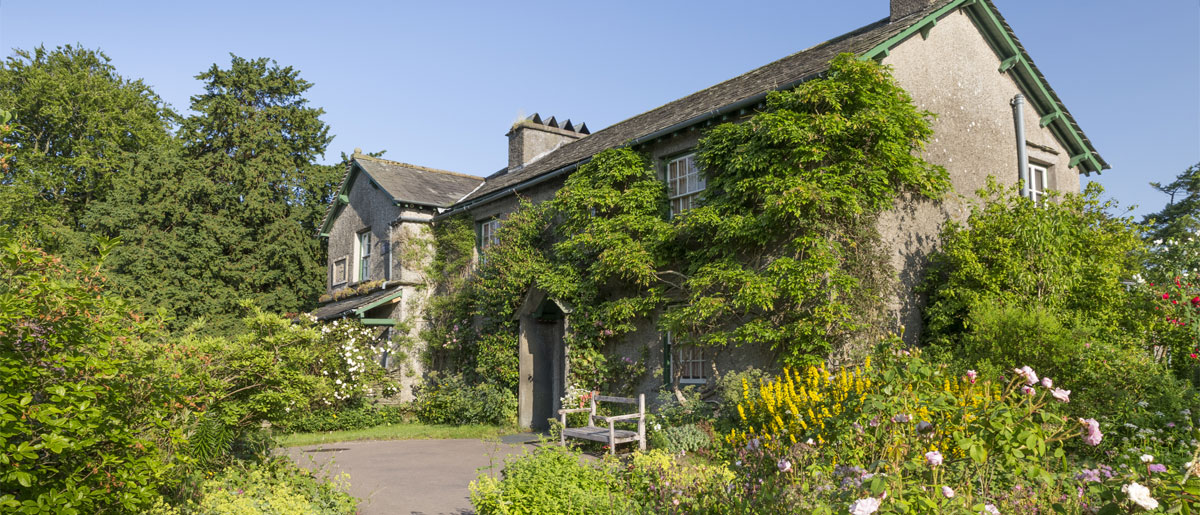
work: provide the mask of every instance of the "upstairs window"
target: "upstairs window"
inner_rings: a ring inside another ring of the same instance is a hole
[[[479,223],[479,249],[481,252],[490,246],[499,242],[498,236],[498,232],[501,226],[501,221],[497,219],[493,219]]]
[[[346,283],[348,278],[347,269],[347,257],[342,257],[333,262],[331,271],[332,275],[331,284],[335,286]]]
[[[1045,194],[1047,181],[1047,169],[1043,166],[1034,164],[1030,164],[1028,168],[1029,172],[1029,179],[1030,183],[1028,187],[1030,199],[1036,203],[1040,201]]]
[[[672,217],[695,207],[701,193],[706,188],[706,181],[697,168],[695,160],[695,154],[691,154],[668,161],[666,174]]]
[[[361,282],[369,280],[369,272],[371,249],[371,232],[368,230],[358,234],[357,247],[356,251],[359,257],[358,264],[358,275],[357,280]]]

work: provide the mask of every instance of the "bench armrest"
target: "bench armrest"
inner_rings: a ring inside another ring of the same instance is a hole
[[[589,412],[592,410],[589,408],[577,408],[573,409],[561,409],[557,411],[560,415],[569,413],[584,412]]]

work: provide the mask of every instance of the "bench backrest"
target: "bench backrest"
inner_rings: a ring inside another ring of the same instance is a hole
[[[594,415],[597,413],[596,408],[597,401],[637,405],[638,409],[637,413],[644,416],[645,410],[645,394],[639,394],[638,398],[631,398],[610,396],[596,395],[591,395],[591,414]]]

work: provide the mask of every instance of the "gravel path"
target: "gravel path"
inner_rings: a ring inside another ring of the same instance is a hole
[[[473,439],[459,440],[411,440],[343,442],[286,448],[281,451],[302,466],[325,475],[334,475],[344,472],[350,475],[350,493],[360,499],[360,514],[365,515],[406,514],[474,514],[469,501],[468,485],[481,472],[490,469],[493,475],[499,475],[505,457],[522,454],[534,448],[529,442],[537,440],[535,435],[519,434],[502,437],[499,442]]]

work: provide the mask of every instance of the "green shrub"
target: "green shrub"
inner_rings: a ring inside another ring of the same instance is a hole
[[[727,373],[720,377],[717,383],[719,395],[722,419],[735,420],[739,417],[735,408],[743,398],[743,384],[756,385],[770,378],[770,374],[758,368],[751,367],[746,369]]]
[[[663,449],[675,454],[686,453],[709,448],[712,444],[712,436],[697,424],[687,424],[679,426],[668,426],[659,431],[655,432],[651,443],[654,447]]]
[[[187,418],[179,394],[146,367],[155,352],[139,340],[151,324],[136,324],[126,304],[104,293],[97,267],[71,268],[0,229],[0,511],[30,513],[84,513],[140,511],[159,499],[158,488],[171,482],[169,452],[178,435],[170,434],[171,425]]]
[[[617,473],[626,485],[629,495],[641,504],[642,513],[727,513],[731,511],[723,504],[727,493],[726,487],[736,480],[736,476],[726,465],[689,462],[685,462],[675,455],[656,449],[646,453],[634,453],[626,466]]]
[[[496,384],[488,383],[469,385],[461,375],[449,375],[441,376],[433,375],[426,384],[414,390],[413,410],[418,419],[423,423],[457,425],[482,424],[510,425],[514,423],[517,409],[517,398],[511,391]]]
[[[405,407],[395,406],[361,406],[337,410],[320,410],[305,414],[287,421],[273,424],[273,427],[285,432],[317,432],[362,429],[388,424],[399,424],[405,421],[408,411]]]
[[[357,500],[344,491],[348,477],[343,474],[332,482],[321,481],[313,477],[312,473],[297,466],[285,458],[278,458],[259,464],[240,464],[227,467],[214,477],[203,482],[200,487],[200,499],[179,507],[182,514],[227,515],[290,515],[295,514],[328,515],[344,515],[357,513]]]
[[[367,397],[376,393],[390,394],[396,391],[394,384],[384,379],[384,371],[378,364],[373,331],[356,322],[342,320],[322,325],[306,315],[293,320],[250,306],[250,314],[244,320],[246,332],[231,338],[198,336],[189,331],[167,343],[169,352],[162,353],[151,365],[157,375],[170,378],[183,391],[202,392],[188,404],[197,419],[181,427],[187,442],[183,473],[217,470],[237,459],[248,459],[254,454],[263,454],[270,446],[254,442],[264,421],[282,424],[319,412],[327,413],[351,406],[361,406]],[[382,383],[384,392],[375,391]]]
[[[1130,218],[1114,218],[1106,212],[1114,205],[1098,200],[1103,188],[1091,182],[1083,194],[1068,194],[1036,203],[1017,196],[1014,190],[992,185],[982,191],[983,204],[974,208],[965,224],[948,223],[943,235],[943,248],[931,257],[932,264],[925,288],[930,298],[924,314],[926,321],[925,341],[956,348],[971,330],[966,324],[977,311],[991,305],[1038,307],[1056,315],[1064,324],[1084,319],[1095,337],[1129,345],[1128,335],[1140,334],[1148,319],[1144,309],[1131,309],[1131,296],[1123,281],[1130,281],[1139,271],[1145,250],[1138,228]]]
[[[974,369],[985,376],[997,377],[1017,367],[1029,366],[1063,384],[1076,385],[1067,412],[1073,416],[1091,417],[1098,413],[1107,413],[1114,422],[1123,423],[1139,402],[1146,402],[1165,412],[1182,410],[1187,385],[1174,378],[1167,367],[1152,360],[1150,354],[1139,347],[1116,344],[1111,339],[1098,336],[1098,331],[1085,320],[1072,320],[1043,307],[996,304],[982,304],[974,310],[967,322],[968,331],[961,336],[959,346],[935,348],[935,352],[958,372]]]
[[[499,480],[485,472],[470,484],[470,495],[473,506],[480,515],[507,514],[536,514],[567,513],[576,514],[599,513],[603,514],[636,512],[636,504],[622,492],[622,486],[608,469],[610,465],[585,462],[580,454],[557,446],[541,447],[528,455],[512,459],[505,464],[503,479]]]

